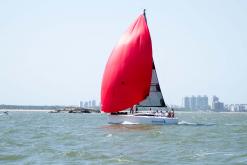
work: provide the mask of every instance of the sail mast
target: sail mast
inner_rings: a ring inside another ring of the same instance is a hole
[[[159,83],[158,78],[155,67],[154,61],[152,58],[152,80],[151,80],[149,96],[148,96],[141,102],[137,104],[140,107],[167,107],[167,106],[164,100]],[[147,24],[146,11],[146,9],[143,10],[143,15],[145,19],[146,24]]]
[[[144,17],[147,24],[146,12],[145,14],[146,9],[144,9],[143,12]]]

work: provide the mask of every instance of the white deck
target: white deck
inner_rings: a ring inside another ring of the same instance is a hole
[[[157,116],[159,115],[153,116],[138,116],[138,114],[118,115],[110,115],[109,113],[108,118],[108,123],[113,124],[134,123],[132,124],[157,124],[161,125],[166,124],[178,124],[178,118],[170,118],[163,116]]]

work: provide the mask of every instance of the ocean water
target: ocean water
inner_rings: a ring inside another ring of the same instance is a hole
[[[187,164],[191,165],[206,164],[215,164],[219,165],[224,164],[247,164],[247,113],[215,113],[211,112],[205,113],[183,113],[181,112],[176,114],[180,120],[179,125],[111,125],[107,124],[107,116],[103,114],[79,114],[36,112],[10,112],[8,116],[0,113],[0,164],[98,164],[138,164],[142,165],[159,164]]]

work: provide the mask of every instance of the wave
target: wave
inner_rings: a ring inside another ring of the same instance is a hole
[[[217,124],[215,123],[193,123],[184,121],[180,121],[179,120],[178,125],[193,126],[213,126]]]
[[[125,121],[120,124],[127,125],[135,125],[139,123],[134,123],[127,121]]]
[[[243,126],[247,124],[241,124],[243,123],[239,124],[233,124],[227,123],[223,125],[226,126]]]

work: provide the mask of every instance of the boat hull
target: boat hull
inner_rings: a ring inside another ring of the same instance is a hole
[[[127,115],[108,115],[108,123],[111,124],[122,124],[126,123],[139,124],[148,124],[163,125],[178,124],[178,118],[170,118],[162,116],[145,116]]]

